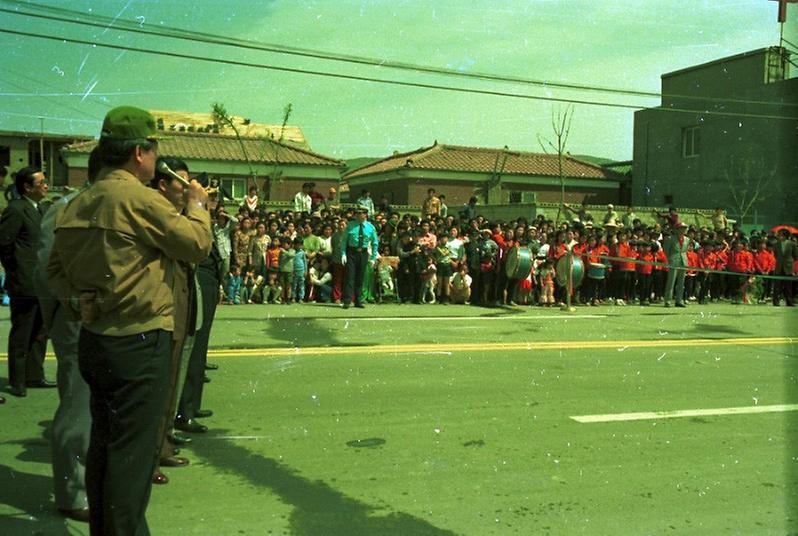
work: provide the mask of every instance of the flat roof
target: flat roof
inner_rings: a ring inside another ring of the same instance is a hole
[[[781,50],[789,54],[784,48],[775,46],[773,47],[767,47],[745,52],[738,54],[721,58],[704,63],[669,72],[661,75],[661,78],[670,77],[688,72],[705,68],[712,65],[724,63],[731,61],[758,54],[762,54],[772,50]]]
[[[93,137],[89,135],[74,135],[50,133],[44,132],[44,133],[32,131],[0,131],[0,137],[11,137],[37,139],[42,138],[49,140],[69,141],[88,140],[93,139]]]

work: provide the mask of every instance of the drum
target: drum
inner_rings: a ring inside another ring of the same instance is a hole
[[[584,266],[581,258],[577,256],[563,255],[558,261],[556,265],[556,275],[557,281],[560,286],[567,286],[568,282],[569,257],[573,259],[572,274],[572,282],[574,288],[578,287],[581,283],[585,275]]]
[[[507,251],[507,257],[505,263],[505,273],[509,279],[523,279],[529,275],[532,267],[532,253],[528,248],[515,246]]]
[[[606,268],[605,264],[599,263],[590,263],[588,271],[587,277],[592,279],[601,280],[605,278]]]

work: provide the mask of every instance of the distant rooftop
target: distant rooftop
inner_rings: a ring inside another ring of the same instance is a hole
[[[309,150],[259,137],[242,137],[241,144],[235,137],[219,134],[175,131],[166,133],[167,138],[159,141],[159,155],[172,156],[187,160],[207,160],[220,161],[264,163],[269,164],[277,163],[282,164],[313,165],[344,167],[345,163],[338,159],[319,154]],[[62,150],[68,153],[89,154],[97,144],[98,140],[90,140],[69,145]]]
[[[738,54],[713,60],[700,64],[691,66],[662,74],[660,78],[666,78],[683,74],[692,71],[704,69],[713,65],[722,64],[760,54],[761,55],[772,53],[782,55],[786,55],[789,61],[790,54],[788,50],[783,47],[767,47],[745,52]]]
[[[346,173],[343,178],[348,179],[401,169],[417,169],[485,173],[499,172],[503,175],[514,175],[559,176],[558,156],[554,154],[514,151],[504,148],[482,148],[440,144],[436,142],[433,146],[421,148],[411,152],[395,154]],[[566,155],[563,159],[563,167],[564,175],[571,178],[606,179],[618,179],[617,175],[601,166]]]
[[[216,125],[211,113],[165,111],[157,110],[149,110],[158,123],[158,128],[166,132],[184,132],[211,133],[226,136],[236,136],[231,128]],[[286,126],[255,123],[248,118],[237,116],[230,116],[242,137],[264,137],[276,140],[282,139],[283,143],[300,146],[306,149],[311,148],[299,126]]]

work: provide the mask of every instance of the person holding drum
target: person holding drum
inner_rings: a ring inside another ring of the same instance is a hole
[[[599,305],[604,283],[606,270],[606,266],[602,261],[601,255],[605,255],[608,253],[606,246],[601,246],[597,237],[593,235],[589,237],[585,254],[585,263],[588,267],[587,277],[583,286],[583,297],[586,303],[594,306]]]

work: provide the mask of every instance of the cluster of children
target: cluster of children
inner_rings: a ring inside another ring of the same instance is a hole
[[[668,269],[662,244],[679,218],[674,209],[662,217],[663,222],[646,226],[635,218],[626,226],[611,217],[602,223],[576,221],[558,224],[541,216],[530,222],[522,218],[509,222],[491,222],[480,216],[467,219],[451,215],[425,218],[393,212],[377,212],[372,220],[380,236],[380,258],[367,269],[362,298],[370,302],[393,301],[400,303],[459,303],[485,306],[561,304],[567,299],[560,259],[570,252],[581,261],[581,269],[571,273],[579,278],[570,301],[589,305],[608,303],[649,305],[663,300]],[[352,209],[321,210],[311,215],[306,213],[251,211],[243,209],[235,220],[220,213],[214,226],[220,252],[228,252],[231,268],[223,287],[223,303],[234,304],[320,301],[339,303],[346,267],[342,260],[342,239],[347,220],[353,216]],[[769,299],[772,287],[769,280],[754,276],[773,273],[775,236],[762,230],[747,236],[738,229],[688,228],[688,269],[684,294],[675,300],[750,302],[752,298],[761,302]],[[506,266],[513,248],[529,256],[528,273],[511,273]]]

